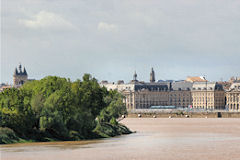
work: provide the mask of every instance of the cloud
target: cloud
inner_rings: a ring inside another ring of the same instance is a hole
[[[19,23],[24,25],[25,27],[33,29],[52,29],[61,30],[76,29],[76,27],[68,21],[61,17],[61,16],[51,12],[46,11],[42,10],[44,11],[41,11],[37,14],[31,17],[33,18],[29,19],[19,19]]]
[[[98,25],[97,29],[101,31],[112,31],[110,32],[117,31],[118,30],[118,26],[114,24],[111,24],[103,22],[99,22]]]

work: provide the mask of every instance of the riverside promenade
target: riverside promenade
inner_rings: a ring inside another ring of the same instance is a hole
[[[128,110],[128,117],[131,118],[137,117],[148,118],[240,118],[240,112],[232,112],[224,110],[212,110],[214,111],[208,110],[198,110],[180,109],[136,109],[134,110]]]

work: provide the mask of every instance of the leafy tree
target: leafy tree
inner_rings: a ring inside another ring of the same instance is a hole
[[[102,110],[100,116],[98,117],[100,122],[110,122],[110,121],[113,117],[115,120],[119,118],[122,115],[127,114],[127,111],[125,106],[123,102],[123,96],[119,93],[116,91],[109,91],[109,93],[105,98],[105,102],[108,106]]]
[[[122,97],[117,91],[109,91],[104,87],[100,87],[96,79],[89,74],[85,74],[82,80],[77,80],[72,83],[69,79],[53,76],[49,76],[42,79],[25,83],[20,89],[13,88],[5,90],[4,92],[0,93],[0,127],[7,127],[18,136],[22,138],[28,139],[45,140],[50,138],[62,140],[75,140],[118,135],[122,133],[126,133],[126,128],[122,127],[118,124],[117,120],[122,114],[126,114],[126,109],[124,103],[123,105]],[[5,129],[3,138],[7,135],[14,135],[12,134],[5,134]]]

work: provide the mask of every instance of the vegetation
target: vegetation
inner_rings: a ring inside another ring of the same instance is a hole
[[[43,79],[25,83],[20,89],[13,88],[5,90],[0,94],[0,143],[10,143],[21,142],[21,140],[34,141],[67,140],[76,140],[87,139],[116,136],[117,135],[131,133],[129,129],[117,122],[117,119],[123,114],[127,114],[126,109],[122,101],[122,97],[117,91],[107,91],[105,87],[100,87],[96,79],[91,77],[89,74],[85,74],[82,81],[78,80],[72,82],[68,79],[53,76],[49,76]]]

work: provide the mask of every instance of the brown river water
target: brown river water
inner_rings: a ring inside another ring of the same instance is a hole
[[[86,141],[68,142],[33,143],[23,144],[1,145],[0,148],[0,160],[96,160],[176,160],[240,160],[240,119],[222,119],[188,118],[179,119],[175,118],[170,119],[166,118],[127,118],[120,122],[128,126],[131,130],[138,132],[131,134],[112,138],[97,140]]]

